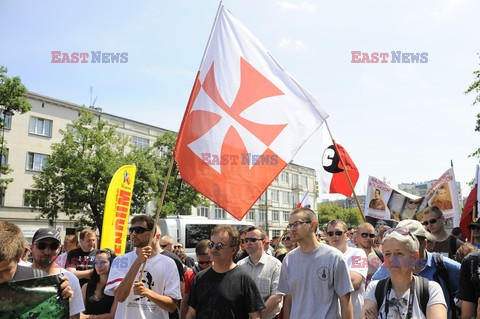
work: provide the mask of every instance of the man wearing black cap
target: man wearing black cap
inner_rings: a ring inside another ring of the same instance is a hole
[[[59,232],[53,229],[41,228],[36,231],[33,237],[31,250],[32,252],[33,261],[32,268],[42,270],[50,275],[63,274],[67,276],[74,293],[74,297],[69,301],[70,311],[70,319],[75,319],[80,318],[80,313],[85,310],[82,298],[82,294],[78,278],[74,275],[61,267],[55,263],[56,258],[60,251],[60,246],[61,240]]]

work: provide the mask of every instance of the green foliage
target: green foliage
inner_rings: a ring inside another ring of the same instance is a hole
[[[340,206],[336,203],[332,202],[333,203],[322,203],[318,205],[318,218],[320,227],[329,222],[330,220],[337,219],[344,221],[348,225],[352,226],[356,226],[360,225],[363,221],[359,212],[358,208],[344,208]]]
[[[27,101],[25,95],[27,91],[26,87],[22,84],[21,80],[18,76],[10,78],[6,76],[7,68],[0,65],[0,113],[8,113],[12,115],[16,113],[22,114],[30,110],[31,106]],[[1,148],[0,153],[2,154],[1,159],[7,155],[6,141],[4,141],[4,136],[3,131],[5,124],[3,117],[0,121],[0,129],[2,129],[2,135],[0,141]],[[0,196],[4,196],[8,185],[14,180],[11,178],[0,178]],[[2,177],[12,172],[13,171],[8,164],[4,164],[0,159],[0,175]]]
[[[41,173],[34,177],[34,187],[37,191],[30,194],[27,198],[33,206],[32,210],[39,209],[42,217],[47,218],[51,224],[58,217],[58,213],[63,212],[72,219],[76,220],[78,226],[88,226],[101,231],[106,194],[111,180],[117,169],[123,165],[134,164],[137,168],[131,207],[131,213],[145,213],[147,202],[156,201],[160,197],[176,137],[175,133],[167,133],[160,137],[152,148],[135,148],[126,155],[124,151],[128,142],[115,132],[115,127],[99,119],[85,108],[81,110],[79,120],[74,122],[64,130],[60,131],[63,136],[62,142],[52,145],[52,155],[48,157],[46,165]],[[190,214],[191,206],[202,202],[201,198],[194,190],[180,179],[175,169],[170,180],[162,213],[162,217],[168,214]],[[161,150],[162,156],[158,156]]]
[[[475,103],[480,103],[480,70],[477,70],[473,72],[473,73],[475,77],[474,81],[464,93],[467,94],[473,92],[477,94],[477,95],[474,100],[473,105],[477,104]],[[475,131],[480,132],[480,113],[477,113],[476,120],[476,124]],[[471,154],[470,153],[470,157],[475,157],[480,158],[480,148],[477,148],[477,150]],[[479,53],[479,57],[480,59],[480,55]]]

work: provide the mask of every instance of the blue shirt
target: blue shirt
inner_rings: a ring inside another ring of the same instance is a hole
[[[433,277],[437,270],[437,267],[433,257],[433,253],[427,252],[427,261],[425,265],[422,269],[419,275],[425,278],[430,280],[434,280],[439,283],[442,289],[447,305],[449,311],[450,313],[450,300],[446,285],[444,281],[436,275],[437,279]],[[443,261],[448,273],[449,285],[450,288],[453,292],[457,292],[459,288],[460,276],[460,263],[457,262],[447,257],[443,256]],[[390,277],[390,273],[383,263],[382,265],[375,273],[372,278],[372,280],[380,280],[385,278]]]

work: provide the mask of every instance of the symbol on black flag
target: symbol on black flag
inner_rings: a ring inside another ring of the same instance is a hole
[[[338,173],[343,171],[343,169],[339,167],[340,159],[339,155],[338,154],[335,149],[334,145],[330,145],[330,146],[326,148],[323,154],[322,159],[322,164],[324,169],[328,172],[334,174],[334,173]]]

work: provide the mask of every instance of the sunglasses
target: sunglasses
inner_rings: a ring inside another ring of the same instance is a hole
[[[327,234],[329,237],[335,236],[334,235],[338,236],[342,236],[345,232],[346,231],[328,231]]]
[[[233,247],[236,245],[227,245],[220,242],[216,243],[215,243],[211,241],[208,244],[209,249],[211,249],[215,248],[216,250],[220,250],[224,249],[228,247]]]
[[[286,238],[285,236],[283,240],[290,241],[291,239],[291,237],[287,236]]]
[[[210,261],[198,261],[198,264],[202,265],[205,264],[211,264],[212,263],[211,259]]]
[[[423,220],[422,225],[427,226],[429,224],[434,224],[439,220],[437,219],[432,219],[428,221],[424,221]]]
[[[129,228],[129,232],[131,233],[135,232],[137,234],[142,234],[147,231],[151,231],[151,229],[149,229],[139,226],[135,226],[137,227],[131,227]]]
[[[255,243],[255,242],[263,240],[263,238],[246,238],[241,240],[242,243],[246,243],[250,242]]]
[[[183,246],[179,245],[175,245],[174,248],[183,248]]]
[[[48,246],[50,250],[57,250],[59,248],[60,244],[57,242],[52,243],[48,244],[44,242],[38,242],[40,243],[36,243],[36,247],[40,250],[45,250]]]
[[[373,233],[362,233],[360,234],[362,238],[367,238],[367,237],[371,238],[375,238],[377,236]]]

